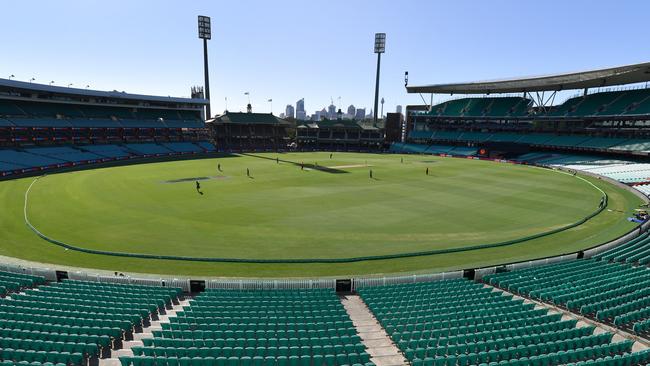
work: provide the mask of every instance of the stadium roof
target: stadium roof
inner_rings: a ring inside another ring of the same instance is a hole
[[[578,72],[497,80],[446,84],[438,84],[418,86],[407,86],[407,92],[412,93],[457,94],[476,94],[533,92],[569,90],[620,85],[650,81],[650,62],[637,64]]]
[[[206,99],[157,96],[136,94],[114,91],[102,91],[49,85],[6,79],[0,79],[0,89],[12,89],[41,92],[74,96],[80,96],[102,98],[108,98],[156,102],[188,103],[197,104],[205,104],[209,103]]]
[[[227,112],[210,120],[206,121],[207,123],[224,124],[230,123],[239,124],[269,124],[273,125],[286,124],[291,124],[287,121],[279,118],[269,113],[256,113],[234,112]]]
[[[297,128],[347,128],[351,129],[374,130],[379,130],[379,128],[375,126],[363,124],[356,120],[340,119],[332,120],[326,119],[318,121],[301,121],[297,124]]]

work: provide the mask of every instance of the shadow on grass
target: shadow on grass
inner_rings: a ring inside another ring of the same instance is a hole
[[[279,159],[251,154],[241,154],[241,155],[279,162],[291,164],[295,166],[300,167],[323,172],[333,174],[345,174],[350,172],[342,170],[323,166],[314,164],[303,164],[299,162],[290,161],[290,160]]]

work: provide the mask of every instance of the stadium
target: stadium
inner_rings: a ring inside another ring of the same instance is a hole
[[[376,33],[377,71],[374,119],[343,118],[340,108],[335,117],[299,120],[254,111],[250,101],[245,112],[211,113],[207,45],[211,38],[210,17],[198,16],[198,26],[204,49],[204,87],[193,87],[190,98],[108,91],[0,78],[0,366],[455,366],[650,365],[650,133],[650,62],[540,76],[466,82],[411,85],[406,71],[404,93],[420,97],[423,103],[408,105],[404,112],[377,117],[380,62],[387,35]]]

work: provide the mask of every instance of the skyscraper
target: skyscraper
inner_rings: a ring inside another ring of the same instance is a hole
[[[300,100],[296,102],[296,118],[299,119],[305,119],[305,118],[307,115],[307,113],[305,113],[305,98],[301,98]],[[297,116],[302,116],[302,118],[301,118]]]
[[[334,104],[330,104],[328,107],[327,112],[327,118],[331,120],[336,119],[336,107]]]
[[[358,108],[357,110],[356,108],[355,119],[358,120],[364,120],[365,118],[365,108]]]
[[[294,107],[290,104],[286,106],[285,111],[285,118],[294,118]]]
[[[397,105],[396,108],[396,113],[397,113],[401,114],[402,112],[402,105]]]
[[[354,119],[355,117],[356,109],[354,105],[350,105],[347,110],[347,118]]]

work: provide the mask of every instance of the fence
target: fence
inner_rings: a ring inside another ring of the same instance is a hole
[[[269,280],[239,279],[241,280],[232,279],[206,280],[206,289],[213,289],[247,290],[262,290],[285,289],[304,289],[329,288],[334,289],[336,286],[336,279],[297,279],[293,280],[289,279]]]
[[[439,280],[459,278],[463,278],[463,271],[454,271],[452,272],[448,272],[429,274],[397,276],[383,277],[353,278],[352,281],[352,286],[353,290],[368,287],[389,285],[424,282],[430,282]]]

